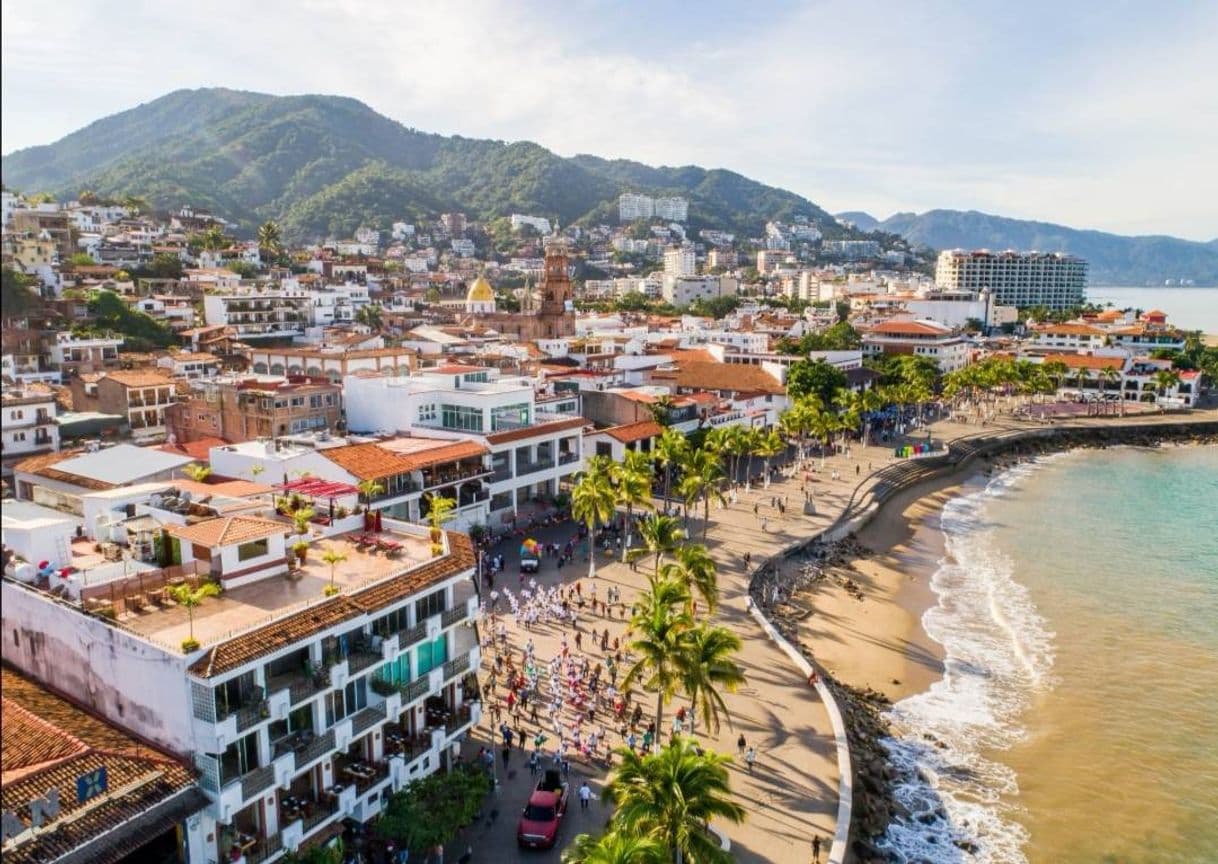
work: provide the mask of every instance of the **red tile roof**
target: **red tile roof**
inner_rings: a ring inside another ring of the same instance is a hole
[[[637,422],[608,428],[600,431],[620,442],[627,444],[660,436],[663,432],[663,428],[653,420],[645,420]]]
[[[289,533],[293,528],[285,523],[256,517],[236,515],[238,516],[218,517],[202,521],[189,525],[167,525],[166,530],[172,535],[200,545],[210,547],[229,546]]]
[[[519,429],[497,432],[486,435],[486,440],[492,444],[498,444],[540,436],[573,429],[578,429],[588,425],[588,421],[581,416],[568,419],[557,420]]]
[[[157,449],[171,454],[184,455],[196,460],[207,463],[210,457],[210,450],[214,447],[226,446],[229,442],[223,439],[214,437],[207,437],[189,442],[177,442],[160,445]]]

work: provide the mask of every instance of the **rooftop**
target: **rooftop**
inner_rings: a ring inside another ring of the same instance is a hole
[[[194,461],[191,457],[164,452],[157,448],[145,448],[127,444],[120,444],[113,447],[78,455],[53,464],[56,471],[112,485],[123,485],[145,477],[182,467]]]
[[[479,457],[489,452],[485,446],[473,441],[458,441],[412,437],[401,437],[382,442],[351,445],[322,451],[322,455],[361,480],[380,479],[466,458]]]
[[[430,540],[425,529],[411,530],[404,528],[387,529],[377,536],[383,541],[399,543],[399,548],[392,554],[358,542],[360,534],[354,533],[327,538],[311,545],[299,579],[273,576],[239,587],[226,589],[221,595],[204,600],[194,611],[194,637],[204,646],[215,645],[261,625],[279,627],[282,620],[295,616],[310,620],[323,608],[354,592],[370,588],[392,577],[414,574],[426,565],[448,562],[440,571],[434,567],[424,572],[433,574],[453,569],[452,554],[436,559],[431,556]],[[118,620],[124,627],[175,650],[191,632],[186,608],[168,604],[140,612],[123,612]],[[343,592],[335,598],[325,598],[323,590],[331,581],[331,568],[320,557],[330,548],[346,558],[334,567],[334,584]],[[276,522],[277,530],[290,531],[290,525]],[[304,626],[299,621],[291,626]]]

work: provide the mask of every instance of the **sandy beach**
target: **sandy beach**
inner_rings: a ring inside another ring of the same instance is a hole
[[[968,471],[909,489],[888,502],[858,534],[856,540],[871,552],[848,565],[831,568],[828,577],[797,596],[794,603],[814,610],[800,625],[801,635],[813,646],[820,665],[843,682],[859,688],[870,688],[895,701],[928,688],[942,673],[942,648],[924,632],[921,622],[924,612],[937,601],[929,582],[945,552],[938,521],[941,506],[973,481]],[[793,560],[788,567],[801,566]]]

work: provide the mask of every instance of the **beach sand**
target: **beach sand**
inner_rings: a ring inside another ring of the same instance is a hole
[[[929,582],[945,553],[939,518],[942,505],[971,483],[970,473],[949,476],[909,489],[888,502],[858,534],[856,539],[872,553],[866,557],[855,559],[850,568],[834,567],[827,578],[801,594],[795,602],[814,611],[800,623],[800,636],[814,648],[817,662],[838,679],[852,686],[876,690],[894,701],[925,690],[942,675],[942,647],[927,636],[920,621],[925,611],[937,601]],[[862,592],[862,600],[844,584],[847,578]]]

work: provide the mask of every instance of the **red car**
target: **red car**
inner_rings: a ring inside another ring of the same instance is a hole
[[[568,784],[562,781],[560,771],[548,770],[531,794],[518,822],[517,833],[518,845],[523,847],[548,849],[554,847],[568,801]]]

